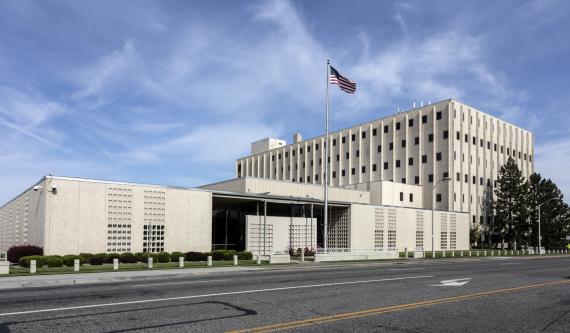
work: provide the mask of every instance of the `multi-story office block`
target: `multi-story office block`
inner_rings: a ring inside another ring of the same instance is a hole
[[[423,208],[431,208],[434,201],[435,209],[470,213],[471,223],[487,223],[490,215],[487,203],[491,198],[500,167],[512,156],[526,178],[533,172],[533,137],[532,133],[454,100],[450,99],[330,133],[329,160],[330,165],[329,186],[358,188],[359,184],[383,181],[422,186]],[[296,137],[295,143],[264,151],[252,151],[252,155],[238,159],[236,166],[237,177],[254,177],[312,184],[322,184],[325,154],[325,138],[321,136],[301,141]],[[434,191],[434,186],[443,178],[451,179],[440,183]],[[368,190],[374,191],[369,185]]]

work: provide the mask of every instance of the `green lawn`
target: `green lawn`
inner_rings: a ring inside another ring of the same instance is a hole
[[[113,264],[105,264],[101,265],[82,265],[79,272],[74,272],[73,267],[45,267],[37,268],[37,273],[33,274],[29,274],[29,267],[10,266],[10,275],[0,275],[0,277],[5,276],[39,275],[56,274],[81,273],[113,272]],[[142,263],[136,263],[132,264],[119,264],[119,271],[127,271],[146,270],[147,268],[146,264]],[[178,262],[171,262],[169,263],[153,263],[153,270],[172,269],[179,269]],[[190,262],[186,261],[184,267],[185,268],[203,268],[207,267],[206,261],[196,262]],[[230,260],[228,261],[213,261],[212,267],[232,266],[234,261]],[[255,260],[239,260],[239,266],[248,266],[257,265]],[[267,262],[262,262],[262,265],[267,265]]]

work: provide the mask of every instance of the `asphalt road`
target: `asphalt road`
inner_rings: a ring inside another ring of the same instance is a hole
[[[471,258],[410,262],[399,264],[373,263],[332,267],[288,268],[254,272],[238,272],[207,274],[203,276],[164,278],[149,281],[63,287],[35,288],[0,291],[0,332],[129,332],[133,331],[188,332],[269,332],[273,331],[310,332],[536,332],[570,332],[570,256],[542,258]]]

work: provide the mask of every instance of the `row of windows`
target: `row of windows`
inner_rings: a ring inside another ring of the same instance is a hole
[[[518,154],[518,158],[521,159],[527,160],[527,154],[519,151]],[[484,148],[485,144],[483,139],[479,139],[479,146]],[[474,135],[472,138],[472,144],[477,146],[477,139]],[[464,136],[464,142],[467,143],[469,142],[469,137],[466,133]],[[456,139],[460,141],[461,135],[458,130],[456,133]],[[487,140],[486,146],[489,151],[491,148],[491,142]],[[516,158],[517,156],[517,151],[514,149],[512,149],[512,156]],[[496,153],[498,148],[497,143],[493,143],[493,149]],[[505,147],[501,145],[500,148],[500,153],[504,155]],[[507,155],[511,156],[511,149],[507,147],[506,150]],[[532,163],[532,155],[529,154],[528,157]]]

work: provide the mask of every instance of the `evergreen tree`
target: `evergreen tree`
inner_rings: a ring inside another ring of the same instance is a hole
[[[494,230],[500,237],[501,241],[507,241],[511,244],[511,248],[516,248],[517,241],[519,241],[522,235],[528,232],[529,226],[527,220],[527,211],[526,207],[527,191],[527,186],[521,173],[513,159],[509,158],[506,164],[501,167],[497,181],[495,208],[495,213]]]
[[[529,218],[531,227],[530,240],[529,242],[531,246],[538,246],[538,205],[542,204],[540,213],[541,221],[542,246],[548,249],[555,249],[562,248],[565,244],[565,237],[570,233],[570,211],[568,205],[562,201],[563,196],[559,188],[549,179],[543,179],[540,174],[534,173],[527,182],[528,190],[526,201],[529,212]]]

